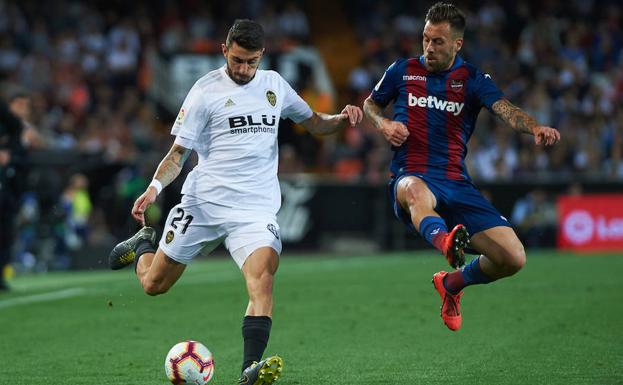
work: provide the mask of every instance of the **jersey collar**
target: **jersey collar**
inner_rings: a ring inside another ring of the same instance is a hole
[[[219,70],[223,73],[222,74],[231,84],[236,86],[245,88],[251,86],[256,83],[257,80],[260,75],[260,72],[259,67],[254,77],[249,83],[242,85],[241,85],[237,83],[228,75],[227,70],[227,64],[224,64]]]

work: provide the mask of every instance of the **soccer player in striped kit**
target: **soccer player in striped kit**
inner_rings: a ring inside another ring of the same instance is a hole
[[[448,328],[455,331],[461,327],[460,301],[464,287],[476,284],[485,284],[517,273],[525,263],[526,259],[524,248],[508,221],[484,198],[473,184],[467,172],[464,160],[467,152],[467,143],[474,129],[478,113],[483,106],[515,130],[534,135],[536,145],[553,145],[561,139],[556,129],[538,124],[535,119],[507,100],[489,75],[463,60],[458,54],[462,46],[466,21],[463,13],[453,5],[440,2],[432,6],[427,12],[423,34],[423,55],[417,58],[399,59],[389,67],[364,104],[364,113],[391,144],[394,154],[391,164],[390,194],[396,216],[410,228],[417,231],[446,257],[449,264],[458,270],[449,273],[444,271],[434,274],[433,283],[442,300],[441,317]],[[481,255],[464,266],[466,247]],[[393,101],[394,119],[384,118],[382,110]]]

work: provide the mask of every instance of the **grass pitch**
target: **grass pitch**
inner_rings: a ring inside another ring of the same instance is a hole
[[[623,384],[623,256],[581,256],[553,253],[529,253],[527,266],[516,276],[490,285],[468,287],[462,301],[463,327],[458,333],[447,330],[439,316],[440,299],[430,283],[432,274],[446,267],[443,257],[429,253],[382,254],[374,257],[283,257],[276,283],[274,324],[267,354],[281,354],[285,361],[284,374],[277,385],[462,384]],[[168,384],[164,374],[164,358],[171,345],[189,338],[203,342],[215,354],[216,374],[211,384],[236,384],[242,357],[241,322],[247,299],[242,277],[232,260],[214,259],[194,262],[169,294],[157,297],[145,296],[131,271],[74,272],[18,277],[12,281],[13,292],[0,295],[0,384]]]

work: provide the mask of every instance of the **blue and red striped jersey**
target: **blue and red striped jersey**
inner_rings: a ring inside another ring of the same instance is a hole
[[[410,132],[407,140],[399,147],[393,147],[394,154],[390,169],[392,174],[396,176],[407,173],[418,173],[439,179],[470,180],[464,161],[467,151],[467,143],[473,132],[478,115],[483,105],[490,110],[495,102],[503,98],[503,94],[494,83],[489,75],[482,72],[458,56],[450,69],[442,72],[429,72],[424,65],[424,56],[417,58],[399,59],[390,66],[372,92],[371,99],[384,108],[393,101],[394,120],[404,123]]]

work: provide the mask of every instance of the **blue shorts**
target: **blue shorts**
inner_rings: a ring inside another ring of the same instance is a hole
[[[389,186],[390,197],[395,216],[400,220],[411,230],[416,231],[408,213],[403,210],[396,198],[397,186],[399,181],[406,176],[415,176],[423,180],[435,197],[437,204],[434,209],[445,221],[450,230],[457,224],[463,224],[467,229],[470,235],[498,226],[512,227],[507,219],[498,212],[488,200],[484,198],[478,189],[469,181],[442,180],[432,178],[419,174],[403,174],[390,180]]]

